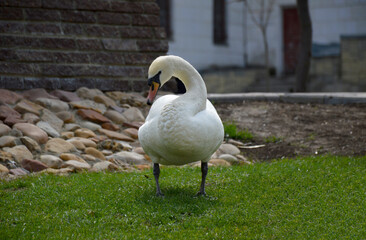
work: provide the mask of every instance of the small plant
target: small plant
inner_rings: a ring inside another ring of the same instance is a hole
[[[274,143],[281,142],[283,140],[282,137],[270,136],[266,138],[265,141],[267,143]]]
[[[308,140],[313,141],[315,140],[316,134],[317,133],[311,133],[310,135],[309,133]]]
[[[253,138],[253,134],[251,133],[246,129],[242,130],[238,130],[236,125],[233,123],[229,123],[225,122],[224,125],[225,137],[229,137],[229,138],[241,140],[246,141],[251,141]]]

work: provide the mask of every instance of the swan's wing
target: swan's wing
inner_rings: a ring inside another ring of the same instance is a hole
[[[193,117],[192,118],[192,125],[196,128],[198,133],[196,137],[202,146],[206,146],[207,152],[212,152],[216,151],[221,144],[224,138],[224,131],[222,122],[213,105],[207,100],[206,109],[200,112]]]

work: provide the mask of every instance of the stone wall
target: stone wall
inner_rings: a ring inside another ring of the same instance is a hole
[[[366,36],[349,36],[341,38],[341,62],[342,76],[342,80],[347,83],[363,86],[366,87]]]
[[[50,89],[76,90],[80,87],[98,88],[104,90],[139,91],[146,88],[146,79],[148,66],[157,56],[166,54],[168,46],[164,30],[159,25],[159,8],[154,0],[139,0],[133,1],[115,0],[0,0],[0,88],[14,89],[27,89],[39,87]]]

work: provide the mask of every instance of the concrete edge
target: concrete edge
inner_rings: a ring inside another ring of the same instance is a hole
[[[347,104],[362,103],[366,103],[366,92],[346,92],[324,93],[266,93],[258,92],[256,93],[236,93],[218,94],[214,93],[208,94],[208,99],[215,103],[234,103],[246,101],[271,101],[275,102],[296,103],[309,103],[332,104]]]

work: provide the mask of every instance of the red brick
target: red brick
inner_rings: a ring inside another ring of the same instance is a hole
[[[155,37],[158,39],[166,39],[167,37],[165,30],[163,27],[158,27],[154,28]]]
[[[143,70],[139,67],[114,66],[101,66],[79,65],[57,64],[46,64],[42,66],[41,71],[43,75],[48,76],[71,77],[95,76],[104,77],[139,77],[143,76]],[[1,64],[0,69],[1,71]]]
[[[128,65],[150,65],[154,59],[161,55],[157,54],[153,54],[139,53],[127,53],[125,57],[125,63]]]
[[[124,13],[143,13],[143,8],[141,4],[142,3],[130,2],[122,2],[119,0],[111,0],[110,2],[110,6],[109,10],[112,11]]]
[[[60,77],[83,76],[82,70],[83,71],[82,66],[71,65],[55,64],[48,64],[46,65],[42,65],[41,70],[43,75],[46,76],[58,76]]]
[[[122,65],[125,64],[124,54],[123,53],[105,52],[99,52],[97,53],[90,53],[89,55],[90,61],[91,63],[106,64]]]
[[[148,91],[148,89],[149,89],[147,80],[136,80],[132,82],[131,86],[131,90],[137,92],[141,92]],[[140,126],[125,125],[127,126],[125,127],[133,127],[138,129]]]
[[[15,50],[9,49],[0,49],[0,60],[5,61],[3,60],[10,61],[17,60],[17,56],[14,51]]]
[[[129,81],[127,80],[121,80],[121,76],[117,79],[113,78],[105,78],[89,77],[87,78],[81,77],[79,78],[64,78],[60,81],[60,85],[59,88],[66,90],[72,90],[72,91],[76,90],[81,87],[96,88],[97,88],[103,91],[127,91],[131,90],[129,86]],[[0,79],[1,81],[1,76]]]
[[[153,40],[138,40],[137,42],[138,50],[144,52],[166,52],[168,49],[168,43],[167,41]]]
[[[144,9],[144,13],[150,14],[154,14],[159,16],[160,12],[160,9],[157,3],[155,2],[150,2],[146,3],[142,3],[143,9]]]
[[[24,77],[19,77],[1,76],[0,74],[0,86],[2,86],[2,88],[9,89],[17,90],[19,89],[23,89],[24,87]]]
[[[64,10],[66,11],[61,11],[61,17],[62,21],[68,22],[81,23],[94,23],[96,22],[96,18],[94,13],[89,11],[85,11],[69,10]]]
[[[71,52],[58,52],[56,53],[52,53],[53,58],[53,62],[58,63],[89,63],[89,57],[87,53]]]
[[[22,47],[33,48],[54,49],[74,49],[76,48],[76,44],[74,40],[73,39],[61,38],[52,38],[46,37],[42,38],[34,37],[24,37],[6,36],[2,36],[0,39],[0,47]]]
[[[132,24],[138,26],[159,26],[160,24],[160,20],[159,16],[151,15],[134,15],[133,17]]]
[[[62,24],[61,25],[62,29],[64,34],[67,35],[82,35],[83,33],[83,29],[80,24],[64,23]]]
[[[77,0],[75,1],[76,9],[94,10],[103,10],[108,9],[110,8],[109,1],[103,0],[92,0],[94,1],[86,0]]]
[[[73,0],[43,0],[43,8],[60,9],[74,9],[74,4]]]
[[[51,62],[52,60],[52,53],[48,52],[37,51],[27,50],[19,50],[15,52],[16,55],[18,60],[20,61],[31,62]]]
[[[103,46],[99,39],[78,39],[77,42],[78,48],[81,50],[102,50],[103,48]]]
[[[41,9],[29,8],[30,9],[25,9],[25,19],[28,20],[48,21],[58,21],[62,18],[60,18],[60,14],[58,10],[45,9]]]
[[[0,33],[13,33],[11,34],[18,33],[23,33],[25,28],[24,25],[24,24],[16,22],[0,22]]]
[[[130,51],[136,51],[137,49],[136,41],[135,40],[125,39],[124,40],[120,39],[103,39],[102,41],[103,45],[106,50],[111,50]]]
[[[16,43],[16,41],[17,37],[12,36],[8,36],[2,35],[0,38],[0,47],[10,47],[17,46]]]
[[[136,27],[121,27],[120,29],[121,37],[124,38],[153,38],[154,36],[153,30],[151,28],[145,27],[138,27],[134,26]]]
[[[74,39],[60,38],[40,38],[39,41],[39,46],[43,48],[50,49],[76,49],[76,44]]]
[[[53,89],[58,89],[60,88],[60,84],[59,83],[60,79],[54,79],[42,76],[43,77],[39,77],[37,76],[35,77],[24,77],[23,81],[24,85],[23,89],[32,89],[36,88]],[[43,76],[43,73],[39,72],[38,75],[42,74]]]
[[[1,0],[5,2],[5,6],[22,7],[41,7],[42,5],[42,0]]]
[[[86,35],[96,37],[118,37],[120,36],[120,32],[118,27],[116,26],[111,26],[93,25],[84,25],[84,31]]]
[[[142,67],[122,66],[104,66],[106,67],[102,67],[98,73],[100,76],[111,77],[135,77],[133,78],[140,77],[144,77],[145,75],[144,68]]]
[[[19,74],[30,75],[34,74],[33,65],[25,63],[17,63],[7,62],[9,63],[0,62],[0,73],[5,74]]]
[[[0,19],[13,20],[22,20],[23,18],[23,13],[22,9],[18,8],[13,8],[4,7],[0,8]]]
[[[104,24],[111,24],[124,25],[128,25],[131,23],[132,19],[131,15],[129,14],[116,13],[108,12],[101,12],[97,13],[98,18],[98,22]]]
[[[60,34],[61,32],[60,26],[56,24],[52,24],[36,23],[27,23],[25,27],[26,32],[31,33],[41,33],[56,34]]]
[[[87,53],[65,52],[54,52],[35,50],[18,50],[12,53],[12,54],[16,55],[16,59],[20,61],[31,62],[42,62],[67,63],[89,63],[89,58]]]
[[[142,78],[145,77],[147,71],[145,67],[125,67],[127,72],[128,77]]]

